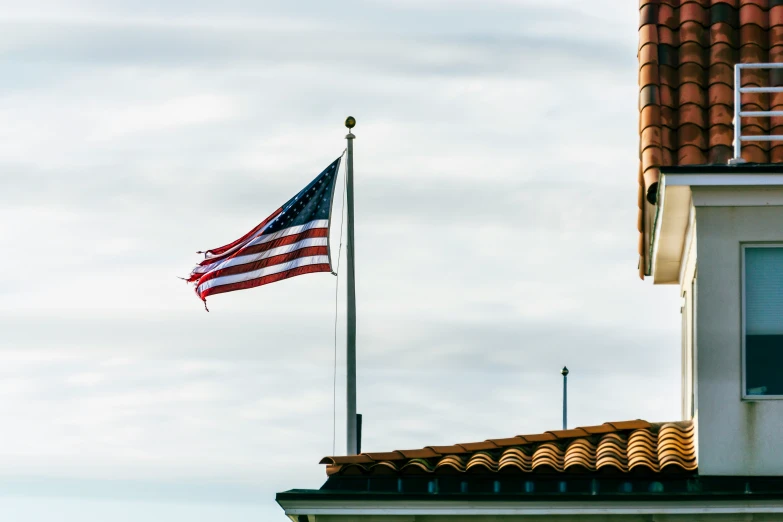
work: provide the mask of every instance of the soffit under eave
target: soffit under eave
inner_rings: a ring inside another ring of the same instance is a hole
[[[690,186],[684,185],[667,186],[664,178],[659,193],[659,198],[652,241],[652,268],[651,273],[654,284],[678,284],[686,237],[691,214],[692,198]]]

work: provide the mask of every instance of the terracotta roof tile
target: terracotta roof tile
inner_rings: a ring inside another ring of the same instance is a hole
[[[491,442],[486,441],[484,442],[467,443],[463,443],[459,444],[467,450],[472,452],[477,451],[497,449],[498,446]]]
[[[783,62],[783,1],[773,0],[639,0],[639,83],[640,185],[644,197],[638,202],[639,210],[637,225],[639,229],[640,276],[649,273],[649,240],[660,166],[724,163],[733,155],[733,68],[736,63]],[[764,142],[743,143],[743,157],[746,161],[765,163],[783,161],[783,144]],[[771,118],[742,118],[743,133],[748,135],[783,134],[783,117]],[[741,97],[744,110],[783,109],[783,94],[746,93]],[[743,86],[783,85],[783,70],[744,70],[742,76]]]
[[[647,429],[652,427],[652,424],[646,421],[642,420],[633,420],[629,421],[614,422],[607,423],[615,428],[615,430]]]
[[[490,454],[482,452],[472,454],[465,467],[465,472],[472,469],[475,471],[481,470],[490,471],[497,471],[498,467],[498,464]]]
[[[504,470],[515,471],[528,472],[532,471],[532,458],[529,453],[526,453],[523,448],[512,448],[505,451],[498,460],[498,470],[500,471]]]
[[[437,461],[435,468],[437,470],[441,469],[447,470],[460,471],[465,469],[465,459],[455,455],[450,455],[444,457]]]
[[[423,459],[413,459],[408,461],[400,467],[400,471],[411,473],[420,472],[422,471],[426,472],[430,472],[434,470],[434,466],[430,464],[427,460]]]
[[[364,454],[359,455],[343,456],[324,457],[319,464],[340,465],[344,464],[365,463],[373,463],[375,460]]]
[[[516,437],[501,439],[489,439],[488,441],[493,443],[498,447],[518,446],[526,443],[527,441],[523,438],[518,436]]]
[[[587,439],[576,439],[567,447],[563,461],[564,469],[575,467],[581,467],[590,470],[595,468],[596,462],[595,452],[597,447]]]
[[[405,458],[410,459],[417,459],[437,457],[441,454],[430,448],[422,448],[424,449],[412,450],[403,450],[399,451]]]
[[[598,434],[603,434],[613,432],[617,430],[610,423],[606,423],[601,425],[584,427],[580,428],[589,434],[593,435]]]
[[[635,420],[522,436],[449,446],[429,446],[423,449],[376,453],[345,457],[326,457],[320,462],[327,465],[327,474],[419,474],[436,473],[441,474],[470,473],[595,472],[606,469],[618,472],[627,472],[638,468],[656,472],[667,468],[667,472],[692,472],[697,468],[694,439],[694,428],[690,422],[653,424],[640,420]]]
[[[558,439],[567,439],[586,436],[588,434],[584,429],[580,428],[574,428],[576,429],[564,430],[558,430],[546,432],[553,435]]]
[[[404,460],[405,456],[401,452],[397,451],[391,452],[365,453],[361,455],[365,455],[374,461],[389,461]]]
[[[547,442],[540,445],[534,452],[532,462],[532,467],[534,470],[541,467],[548,467],[558,471],[563,471],[563,465],[565,452],[558,446],[551,442]]]
[[[556,440],[556,436],[549,432],[540,434],[521,435],[522,439],[523,438],[529,443],[538,442],[542,442]]]
[[[451,446],[429,446],[428,448],[433,450],[438,453],[442,455],[460,454],[469,453],[469,450],[467,450],[463,447],[459,445],[455,445]]]

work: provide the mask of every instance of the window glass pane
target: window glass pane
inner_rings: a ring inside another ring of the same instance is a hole
[[[748,395],[783,395],[783,247],[747,247],[745,251],[745,325],[746,386]]]

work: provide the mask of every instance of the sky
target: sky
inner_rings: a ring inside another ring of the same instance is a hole
[[[354,115],[358,337],[358,408],[364,419],[363,450],[381,451],[474,441],[561,428],[561,366],[569,365],[569,426],[623,420],[671,421],[680,419],[680,300],[675,287],[656,287],[637,278],[636,200],[638,159],[636,42],[638,13],[633,2],[561,0],[370,0],[360,1],[152,0],[0,0],[0,250],[0,418],[0,519],[20,522],[132,520],[203,521],[287,520],[273,498],[281,490],[320,487],[326,478],[320,457],[345,451],[345,283],[328,274],[307,275],[256,289],[210,297],[210,314],[181,279],[201,258],[195,253],[238,238],[295,194],[344,150],[344,117]],[[339,247],[339,226],[332,229],[333,250]]]

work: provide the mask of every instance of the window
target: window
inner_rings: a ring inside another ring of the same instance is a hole
[[[744,385],[743,396],[747,398],[757,398],[761,396],[783,398],[783,245],[744,245],[743,250],[743,274],[744,278],[743,299],[743,347]]]

